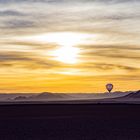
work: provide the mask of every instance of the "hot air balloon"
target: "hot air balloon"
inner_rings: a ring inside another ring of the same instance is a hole
[[[106,89],[110,92],[109,93],[111,92],[113,88],[113,84],[110,83],[106,85]]]

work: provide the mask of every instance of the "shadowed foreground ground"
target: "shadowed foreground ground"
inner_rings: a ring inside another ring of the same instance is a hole
[[[110,104],[106,104],[72,105],[53,105],[49,104],[43,105],[44,104],[38,105],[37,104],[31,105],[25,105],[19,104],[21,105],[0,105],[0,140],[43,140],[41,139],[50,140],[140,140],[140,105]]]

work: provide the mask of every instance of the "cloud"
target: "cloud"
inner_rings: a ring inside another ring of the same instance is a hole
[[[134,60],[132,59],[140,60],[139,51],[140,53],[140,47],[138,46],[132,45],[134,46],[128,45],[94,45],[90,44],[92,45],[87,45],[79,46],[83,51],[82,55],[80,56],[84,55],[82,56],[99,56],[103,57],[116,58],[121,59],[125,58],[127,59],[131,59]]]
[[[80,31],[93,31],[100,32],[104,31],[105,33],[109,31],[107,30],[126,32],[127,29],[129,31],[131,27],[134,30],[139,23],[138,19],[140,18],[139,5],[140,5],[139,1],[135,0],[136,1],[124,0],[106,0],[108,1],[100,0],[74,0],[70,1],[64,0],[23,0],[6,0],[4,1],[2,0],[1,3],[10,3],[13,5],[9,6],[9,10],[7,5],[7,13],[6,11],[2,14],[10,14],[11,10],[11,15],[19,14],[23,14],[23,10],[26,14],[26,17],[22,17],[23,21],[19,21],[19,17],[11,20],[11,24],[5,24],[9,31],[9,29],[16,25],[21,28],[27,27],[32,24],[28,22],[33,22],[33,25],[37,25],[36,26],[32,26],[32,30],[28,31],[33,33],[37,30],[38,32],[61,31],[67,30]],[[14,12],[10,9],[14,8]],[[22,3],[19,6],[18,3]],[[32,6],[30,6],[30,3],[32,3]],[[107,4],[111,2],[111,5]],[[131,21],[135,19],[135,22]],[[117,22],[121,20],[122,22]],[[119,29],[120,27],[124,29]],[[121,4],[116,4],[116,3],[120,3]],[[24,10],[26,7],[26,11]],[[39,9],[38,11],[35,9]],[[15,20],[15,22],[13,21],[12,20]],[[126,3],[123,2],[128,2]],[[8,23],[10,22],[9,20]]]
[[[45,60],[38,56],[32,53],[14,52],[2,52],[4,53],[0,53],[0,64],[1,68],[4,67],[11,67],[11,66],[13,67],[31,69],[42,69],[55,67],[55,64],[54,64],[50,61],[48,59],[47,63]]]
[[[48,4],[48,2],[52,3],[55,2],[59,3],[63,2],[67,2],[67,0],[23,0],[25,1],[21,0],[0,0],[0,3],[7,3],[22,2],[47,2]],[[139,2],[139,0],[76,0],[78,2],[93,2],[106,3],[104,2],[112,3],[116,3],[131,2]],[[73,3],[75,0],[71,0]]]
[[[58,48],[58,44],[54,43],[43,43],[37,42],[23,41],[11,41],[3,43],[6,45],[10,45],[23,46],[23,47],[26,46],[30,46],[28,47],[32,48],[32,50],[42,50],[46,51]]]
[[[121,65],[108,63],[99,63],[101,62],[97,63],[98,62],[94,63],[86,63],[78,67],[80,67],[86,69],[93,69],[105,71],[117,69],[122,70],[131,71],[129,72],[134,72],[140,70],[140,68],[133,67]]]
[[[14,10],[2,10],[4,11],[0,11],[0,16],[24,16],[26,15],[18,11]]]
[[[9,61],[24,61],[29,60],[31,59],[26,56],[22,56],[18,54],[20,53],[10,53],[12,52],[9,53],[8,52],[0,54],[0,62]]]
[[[5,27],[8,28],[15,28],[13,29],[20,28],[27,28],[35,26],[33,25],[35,24],[31,21],[21,20],[9,20],[11,21],[6,21],[5,23]]]
[[[38,69],[43,70],[47,69],[50,70],[55,73],[63,73],[66,71],[70,71],[74,73],[79,70],[79,73],[76,73],[80,75],[85,74],[89,74],[94,75],[94,72],[98,72],[99,75],[113,73],[113,74],[128,73],[132,73],[139,72],[140,68],[138,64],[140,60],[139,53],[140,49],[139,46],[123,45],[102,45],[104,44],[98,45],[91,44],[89,45],[80,45],[76,47],[79,47],[81,51],[79,55],[79,58],[81,62],[80,64],[73,65],[69,65],[65,64],[55,61],[53,57],[48,55],[48,52],[59,47],[57,44],[46,43],[25,41],[8,41],[10,42],[5,42],[5,46],[10,44],[9,48],[13,46],[18,46],[22,49],[17,49],[20,50],[16,52],[10,51],[4,51],[6,52],[0,54],[0,59],[1,63],[0,63],[2,67],[6,67],[10,66],[33,70],[33,69],[37,70]],[[26,50],[22,51],[25,46],[26,48],[26,46],[30,47]],[[129,63],[125,63],[128,59]]]

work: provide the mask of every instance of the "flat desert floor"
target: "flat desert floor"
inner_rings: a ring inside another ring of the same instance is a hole
[[[140,105],[122,104],[65,104],[67,105],[61,104],[16,104],[14,105],[0,105],[0,140],[140,140]]]

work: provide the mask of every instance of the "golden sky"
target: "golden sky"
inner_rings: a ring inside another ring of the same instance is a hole
[[[114,90],[120,91],[135,90],[140,89],[140,9],[139,11],[140,4],[140,0],[69,0],[37,0],[39,1],[31,0],[0,0],[0,93],[7,92],[13,93],[16,92],[41,92],[45,91],[56,92],[78,92],[82,93],[91,92],[105,92],[105,83],[114,83]]]

